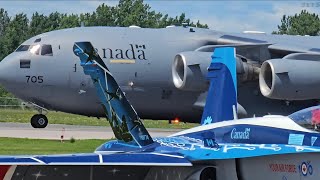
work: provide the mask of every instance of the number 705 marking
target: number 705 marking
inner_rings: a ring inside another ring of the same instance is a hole
[[[39,83],[39,84],[43,83],[44,79],[43,81],[43,76],[26,76],[27,80],[26,82],[28,83],[32,82],[30,83]]]

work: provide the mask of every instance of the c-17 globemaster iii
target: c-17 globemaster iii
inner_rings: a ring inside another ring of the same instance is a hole
[[[35,36],[22,43],[17,49],[0,62],[0,84],[15,95],[38,109],[39,113],[31,118],[31,125],[37,128],[46,126],[48,122],[47,117],[41,113],[45,110],[52,110],[97,117],[105,116],[96,94],[92,81],[81,71],[78,59],[72,51],[74,42],[85,41],[91,42],[104,62],[107,65],[129,100],[137,111],[141,118],[158,119],[171,119],[178,118],[183,121],[192,122],[197,121],[201,116],[205,101],[208,87],[208,83],[205,79],[212,51],[217,47],[234,46],[237,52],[238,96],[238,111],[239,117],[270,114],[282,114],[286,115],[300,109],[317,104],[320,96],[320,78],[319,74],[320,63],[316,61],[320,58],[319,37],[256,34],[252,33],[226,33],[213,30],[190,27],[170,27],[158,29],[141,28],[135,26],[131,27],[82,27],[52,31]]]
[[[259,180],[279,179],[302,180],[300,179],[318,180],[320,176],[318,165],[320,161],[320,133],[302,127],[301,125],[309,125],[319,120],[320,106],[311,107],[294,113],[288,116],[271,115],[257,118],[251,118],[237,119],[237,87],[235,49],[232,47],[216,48],[213,53],[207,76],[210,83],[200,126],[185,130],[166,137],[151,137],[133,107],[128,101],[125,95],[110,72],[107,66],[96,52],[90,42],[75,42],[73,50],[80,60],[85,74],[91,77],[102,107],[105,111],[105,116],[113,131],[116,139],[103,143],[92,153],[57,154],[53,155],[0,155],[0,178],[5,180],[26,179],[36,179],[40,177],[41,180],[60,179],[89,179],[93,180],[104,179],[117,179],[144,180],[154,179],[159,180]]]

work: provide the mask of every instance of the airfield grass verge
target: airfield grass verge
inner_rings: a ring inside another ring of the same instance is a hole
[[[37,154],[37,155],[56,154],[82,153],[89,153],[93,152],[96,148],[105,142],[110,140],[99,140],[95,139],[85,140],[75,140],[73,143],[69,140],[65,140],[63,143],[58,140],[46,140],[38,139],[16,138],[0,138],[0,155],[19,155],[28,154],[32,155]]]
[[[102,118],[98,119],[94,117],[89,117],[78,115],[71,114],[67,113],[50,111],[47,115],[49,122],[49,124],[60,124],[75,125],[98,126],[109,126],[109,124],[105,118]],[[4,122],[25,123],[30,123],[30,119],[33,115],[37,113],[38,112],[27,109],[25,110],[20,109],[0,109],[0,122]],[[168,120],[143,120],[144,125],[148,128],[170,128],[185,129],[194,127],[198,125],[199,124],[191,123],[185,123],[181,122],[176,124],[170,124],[169,125]]]

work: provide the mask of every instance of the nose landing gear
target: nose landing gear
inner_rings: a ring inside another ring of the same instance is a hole
[[[48,124],[48,119],[45,115],[48,111],[48,110],[38,105],[31,102],[27,102],[26,105],[27,106],[37,110],[39,114],[37,114],[33,116],[32,117],[30,121],[32,127],[35,128],[45,128]]]
[[[31,122],[31,126],[34,128],[45,128],[48,124],[48,120],[46,116],[42,114],[37,114],[33,116],[32,115]]]

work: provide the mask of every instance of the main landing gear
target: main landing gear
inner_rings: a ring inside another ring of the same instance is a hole
[[[26,106],[30,107],[37,110],[39,114],[37,114],[31,117],[31,118],[30,122],[32,127],[35,128],[45,128],[48,124],[48,119],[45,114],[49,111],[48,110],[40,106],[30,102],[26,103]]]

